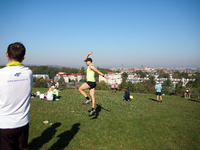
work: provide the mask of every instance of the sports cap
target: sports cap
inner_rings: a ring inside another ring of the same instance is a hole
[[[51,86],[51,88],[55,88],[55,86]]]
[[[92,59],[91,58],[87,58],[85,61],[85,62],[90,61],[92,62]]]

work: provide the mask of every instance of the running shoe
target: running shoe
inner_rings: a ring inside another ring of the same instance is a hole
[[[94,110],[90,112],[89,116],[93,116],[94,115],[96,111]]]
[[[90,104],[88,103],[92,102],[91,98],[90,100],[85,100],[87,101],[83,104],[85,105]]]

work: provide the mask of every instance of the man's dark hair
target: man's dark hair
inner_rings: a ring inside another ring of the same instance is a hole
[[[7,50],[8,56],[9,58],[17,61],[22,62],[23,59],[25,54],[26,50],[23,44],[18,42],[14,43],[13,43],[8,46]]]

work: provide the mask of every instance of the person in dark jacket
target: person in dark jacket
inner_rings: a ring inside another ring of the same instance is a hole
[[[129,101],[130,99],[130,93],[127,88],[126,91],[124,93],[124,101]]]

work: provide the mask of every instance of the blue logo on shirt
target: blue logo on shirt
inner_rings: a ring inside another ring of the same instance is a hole
[[[15,76],[19,77],[21,73],[21,72],[17,73],[13,76]]]

